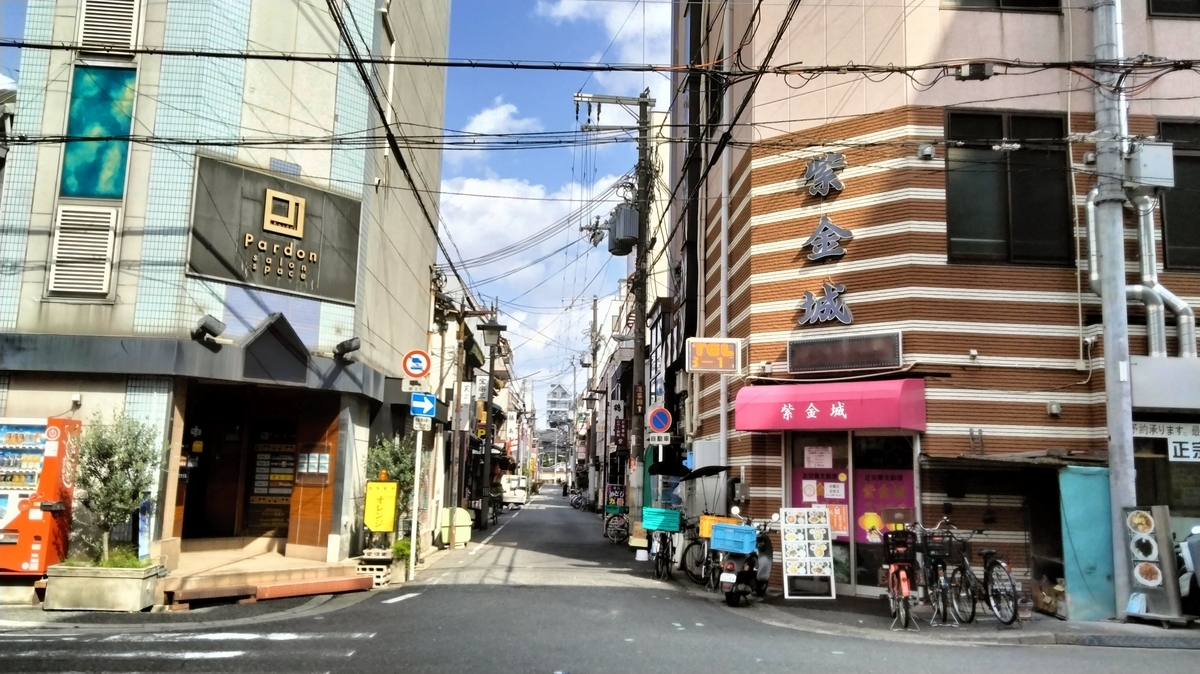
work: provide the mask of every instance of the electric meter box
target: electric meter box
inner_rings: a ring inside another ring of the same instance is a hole
[[[1169,142],[1136,142],[1131,146],[1129,155],[1126,159],[1126,169],[1125,188],[1149,187],[1168,188],[1174,187],[1173,144]]]

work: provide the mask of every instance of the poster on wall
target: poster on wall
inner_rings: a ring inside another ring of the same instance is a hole
[[[833,468],[833,447],[804,447],[804,464],[806,468],[827,469]]]
[[[836,590],[834,578],[833,550],[830,512],[825,506],[809,508],[783,508],[780,514],[785,598],[835,598]],[[827,580],[829,591],[827,595],[814,595],[808,594],[792,596],[793,578]]]
[[[792,473],[792,507],[811,507],[815,505],[825,505],[830,511],[833,524],[833,532],[834,540],[848,542],[850,533],[848,522],[849,516],[847,486],[849,475],[845,469],[816,469],[809,467],[794,467]],[[805,484],[811,482],[814,497],[810,498],[805,491]]]
[[[882,535],[871,531],[872,527],[882,532],[886,528],[881,513],[886,509],[910,509],[914,507],[913,479],[913,470],[892,470],[856,469],[854,473],[854,489],[855,509],[858,515],[855,530],[855,540],[859,543],[882,543]]]

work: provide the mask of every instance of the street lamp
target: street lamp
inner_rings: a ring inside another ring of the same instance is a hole
[[[489,348],[489,360],[488,383],[486,395],[486,417],[483,474],[481,493],[481,529],[485,530],[489,528],[491,505],[491,453],[494,442],[494,435],[493,394],[495,379],[495,367],[496,349],[499,343],[501,334],[508,326],[497,323],[494,316],[488,322],[478,325],[479,331],[483,333],[484,344]]]

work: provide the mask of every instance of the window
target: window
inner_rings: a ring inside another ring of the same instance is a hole
[[[989,261],[1040,264],[1070,265],[1074,254],[1070,213],[1068,162],[1064,122],[1061,117],[955,112],[948,115],[947,186],[947,223],[950,259],[958,261]]]
[[[1020,11],[1058,11],[1060,7],[1060,0],[942,0],[942,5],[959,8],[978,9],[990,9]]]
[[[64,147],[60,195],[68,198],[117,199],[123,198],[130,141],[124,139],[131,133],[135,92],[136,70],[131,68],[98,67],[77,65],[74,69],[66,132],[69,138],[104,138],[104,140],[70,140]]]
[[[1165,266],[1172,269],[1200,269],[1200,222],[1196,219],[1200,209],[1200,122],[1182,123],[1177,122],[1171,123],[1163,122],[1160,127],[1161,139],[1174,142],[1174,160],[1175,186],[1164,193],[1163,222],[1164,232]]]
[[[1200,18],[1200,0],[1149,0],[1150,14],[1158,16],[1193,17]]]
[[[58,208],[52,249],[48,290],[53,294],[88,295],[108,295],[110,285],[118,208],[63,205]]]
[[[83,4],[79,40],[80,47],[86,51],[94,50],[104,52],[112,50],[127,50],[135,45],[139,0],[85,0]]]

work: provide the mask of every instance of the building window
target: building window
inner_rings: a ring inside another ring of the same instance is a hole
[[[988,9],[1018,11],[1058,11],[1060,7],[1060,0],[942,0],[942,6],[969,9]],[[1178,2],[1187,0],[1174,0]]]
[[[89,138],[102,138],[106,140],[70,140],[65,144],[60,196],[73,198],[118,199],[123,197],[129,148],[128,137],[131,131],[135,92],[136,70],[131,68],[76,66],[73,75],[67,125],[68,139]]]
[[[1010,114],[953,112],[948,115],[947,185],[946,196],[949,259],[962,262],[983,261],[1063,265],[1072,264],[1073,253],[1069,191],[1069,164],[1063,119],[1059,117]]]
[[[1149,0],[1150,15],[1161,16],[1190,17],[1200,18],[1200,0]]]
[[[1200,222],[1196,222],[1196,214],[1200,212],[1200,122],[1165,122],[1160,125],[1160,135],[1162,139],[1174,143],[1174,187],[1164,191],[1163,226],[1164,232],[1165,266],[1174,269],[1200,269]]]

